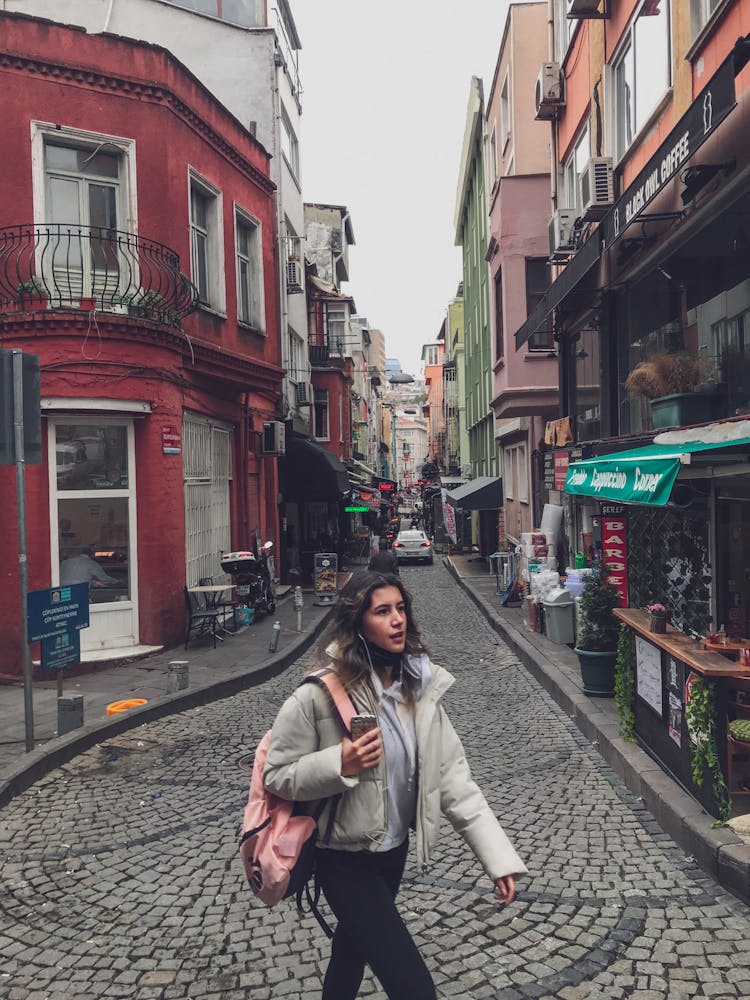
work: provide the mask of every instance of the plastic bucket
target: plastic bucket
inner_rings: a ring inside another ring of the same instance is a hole
[[[107,716],[114,715],[121,712],[147,704],[147,699],[132,698],[134,699],[123,700],[114,702],[107,705],[106,710]]]

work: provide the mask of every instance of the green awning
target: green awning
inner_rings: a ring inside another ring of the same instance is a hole
[[[750,422],[745,420],[737,423],[717,424],[702,428],[659,434],[652,445],[576,462],[569,466],[564,492],[610,501],[663,506],[667,503],[681,465],[690,463],[692,453],[750,445]],[[688,440],[690,433],[700,440]]]

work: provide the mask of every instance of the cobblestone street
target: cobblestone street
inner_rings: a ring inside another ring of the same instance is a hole
[[[581,734],[501,642],[441,564],[401,571],[415,595],[418,620],[435,658],[457,676],[446,702],[479,782],[530,870],[519,884],[519,900],[504,912],[494,904],[490,884],[464,844],[447,826],[434,866],[424,875],[407,866],[400,907],[436,979],[439,996],[475,1000],[535,997],[655,1000],[689,997],[750,997],[750,910],[707,877],[670,839]],[[254,747],[312,659],[311,653],[282,676],[231,699],[147,725],[100,745],[44,778],[0,813],[0,997],[10,1000],[214,998],[218,1000],[317,997],[329,946],[312,917],[299,920],[291,903],[270,910],[254,905],[237,857],[238,832]],[[368,978],[361,996],[383,996]]]

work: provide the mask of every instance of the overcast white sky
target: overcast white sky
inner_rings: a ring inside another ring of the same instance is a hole
[[[509,0],[293,0],[293,12],[302,42],[303,127],[300,139],[302,181],[305,201],[347,205],[351,215],[356,245],[350,249],[350,281],[344,290],[354,297],[358,311],[385,334],[387,355],[400,358],[404,370],[419,375],[422,344],[434,339],[461,278],[461,251],[454,246],[454,209],[471,75],[481,76],[488,97]]]

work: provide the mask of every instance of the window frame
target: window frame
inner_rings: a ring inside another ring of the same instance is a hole
[[[234,207],[234,226],[237,308],[237,322],[240,327],[264,335],[266,333],[262,241],[262,223],[235,202]],[[242,317],[242,304],[241,263],[246,259],[250,277],[249,284],[250,318]],[[249,255],[242,255],[240,248],[240,233],[241,227],[251,232],[251,251]],[[253,309],[253,292],[255,300]]]
[[[534,257],[524,257],[526,308],[529,317],[536,306],[542,299],[552,280],[551,269],[548,257]],[[535,351],[548,352],[554,349],[552,314],[549,314],[544,326],[530,337],[527,346],[528,351]],[[543,264],[545,268],[547,281],[544,289],[533,291],[529,287],[530,264],[536,265]],[[544,334],[544,342],[539,338]]]
[[[223,198],[221,190],[192,168],[188,166],[188,213],[190,236],[190,253],[191,279],[197,289],[196,274],[196,246],[194,236],[198,228],[193,218],[193,194],[194,190],[207,200],[209,215],[206,228],[207,266],[207,300],[199,300],[199,308],[219,315],[226,319],[226,287],[224,249],[223,210]]]
[[[565,201],[560,207],[567,208],[573,210],[578,218],[582,215],[583,203],[581,188],[581,178],[586,165],[591,158],[591,124],[590,117],[587,117],[572,142],[569,154],[563,162],[562,167],[562,178]],[[578,162],[582,164],[582,169],[578,171]],[[583,149],[584,139],[587,147]],[[579,162],[578,158],[580,152],[582,156]],[[574,191],[569,190],[574,184]],[[573,193],[574,198],[570,199]],[[569,173],[574,172],[573,176]]]
[[[299,140],[290,118],[282,104],[280,111],[279,122],[280,126],[279,145],[281,154],[289,169],[295,181],[299,182],[300,178]],[[285,149],[284,137],[289,142],[289,155]]]
[[[330,406],[330,391],[326,388],[314,388],[313,393],[313,414],[312,427],[314,440],[329,442],[331,439]],[[318,435],[318,421],[320,412],[324,413],[325,417],[325,436]],[[322,412],[318,409],[322,406]]]
[[[500,134],[500,148],[503,156],[512,136],[512,114],[511,99],[510,76],[509,71],[506,72],[500,94],[500,125],[501,129]]]
[[[499,267],[496,272],[493,278],[493,293],[495,328],[495,346],[496,360],[503,358],[505,354],[504,341],[504,300],[503,277],[502,267]]]
[[[673,61],[674,41],[672,33],[672,0],[657,0],[665,5],[667,49],[665,57],[666,81],[664,89],[652,103],[648,112],[639,124],[637,119],[638,107],[638,53],[636,33],[636,27],[645,6],[651,0],[640,0],[633,12],[614,53],[606,68],[607,90],[611,95],[608,119],[611,127],[609,131],[613,138],[613,151],[615,163],[619,163],[638,143],[638,139],[648,128],[673,86]],[[632,104],[632,135],[629,142],[620,135],[621,124],[624,120],[621,107],[622,101],[620,91],[620,71],[629,55],[632,59],[633,94],[631,98]]]

